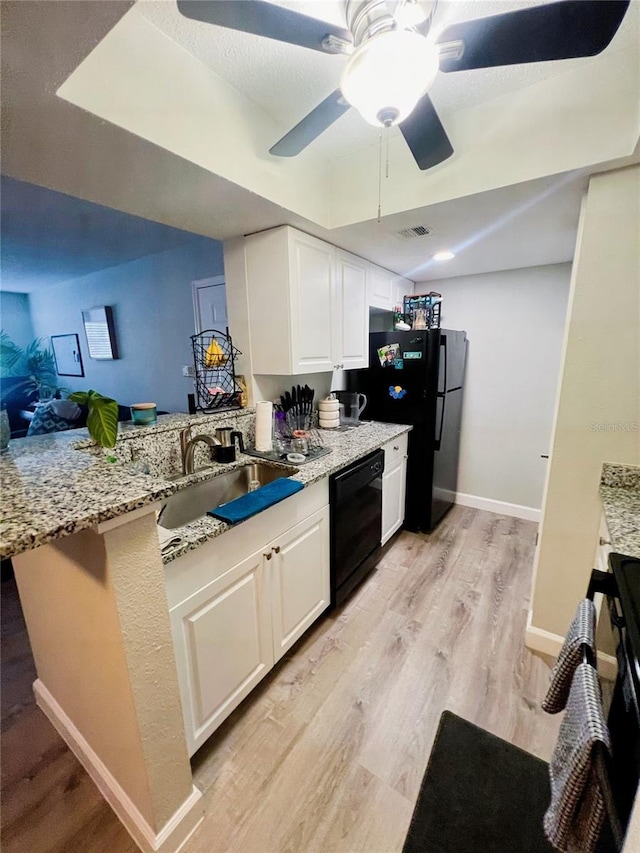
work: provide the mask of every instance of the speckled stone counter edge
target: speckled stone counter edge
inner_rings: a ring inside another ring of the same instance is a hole
[[[604,514],[611,540],[611,546],[615,552],[640,559],[640,467],[636,466],[605,463],[603,467],[600,490],[600,494]]]
[[[640,466],[630,465],[623,465],[611,463],[604,463],[602,467],[601,486],[621,487],[636,490],[640,490]]]
[[[0,556],[8,557],[69,535],[163,499],[199,479],[207,479],[224,470],[229,470],[229,466],[213,465],[210,470],[177,482],[169,481],[162,475],[150,476],[128,470],[126,466],[107,466],[99,450],[86,438],[79,438],[75,430],[70,432],[17,440],[13,445],[11,454],[0,462],[3,485],[3,517],[0,527]],[[306,486],[325,477],[410,429],[401,425],[366,423],[346,433],[325,432],[325,443],[333,449],[331,454],[301,467],[295,478]],[[155,428],[132,428],[131,435],[144,447],[157,445],[163,434],[173,441],[186,422],[210,425],[235,418],[244,422],[245,434],[251,436],[253,429],[253,413],[245,409],[212,416],[170,415]],[[206,517],[174,532],[183,538],[182,544],[164,557],[166,563],[227,530],[228,526]],[[124,461],[131,460],[130,440],[118,441],[117,451]],[[240,457],[238,463],[253,461],[251,457]]]

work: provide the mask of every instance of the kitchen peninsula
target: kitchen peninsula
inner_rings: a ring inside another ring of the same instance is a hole
[[[117,464],[109,464],[81,430],[14,441],[0,464],[4,499],[0,539],[0,553],[12,557],[38,674],[34,687],[38,703],[86,768],[140,847],[145,850],[176,851],[202,819],[202,797],[192,781],[167,598],[167,579],[181,572],[181,558],[230,529],[228,525],[206,517],[180,529],[180,546],[162,555],[155,514],[163,500],[181,488],[230,468],[219,464],[177,482],[167,478],[179,470],[179,431],[190,423],[211,434],[217,425],[232,425],[251,439],[253,415],[245,410],[207,417],[174,415],[160,417],[157,428],[123,428],[116,448]],[[408,431],[408,427],[368,423],[346,433],[325,433],[330,454],[300,467],[292,479],[316,488],[332,473]],[[288,501],[264,511],[263,516],[285,509]],[[292,502],[313,490],[306,488],[288,500]],[[149,467],[151,474],[140,473],[141,461]],[[251,460],[240,455],[237,466]]]

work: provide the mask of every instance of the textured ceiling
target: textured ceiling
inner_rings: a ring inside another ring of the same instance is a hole
[[[580,198],[587,179],[579,175],[567,184],[558,176],[527,182],[438,204],[429,203],[404,213],[328,231],[250,191],[56,97],[56,89],[126,13],[127,2],[21,2],[3,2],[3,73],[2,172],[14,177],[173,226],[222,239],[288,223],[372,259],[394,271],[421,279],[557,262],[572,258]],[[438,268],[436,277],[428,255],[445,245],[466,246],[453,261]],[[424,240],[405,241],[395,231],[422,222],[434,227],[434,234]],[[640,162],[640,149],[631,157],[615,160],[603,158],[600,167],[589,166],[590,173]],[[632,14],[619,36],[628,42],[630,31],[637,42],[638,2],[633,2]]]
[[[326,55],[300,47],[187,19],[180,15],[174,0],[139,0],[136,10],[166,34],[281,124],[283,134],[338,86],[346,56]],[[485,69],[438,75],[430,92],[441,117],[559,75],[593,62],[607,63],[612,52],[637,44],[638,8],[629,10],[626,17],[636,20],[626,20],[611,46],[600,57]],[[329,159],[375,144],[380,132],[368,124],[352,109],[313,143],[316,153]],[[439,0],[434,21],[434,32],[455,21],[470,19],[540,4],[537,0],[459,0]],[[284,2],[277,3],[315,17],[344,25],[344,2],[340,0],[301,0],[297,2]]]
[[[198,236],[75,198],[64,194],[2,176],[1,181],[2,208],[1,237],[2,291],[29,292],[173,248],[207,240]]]

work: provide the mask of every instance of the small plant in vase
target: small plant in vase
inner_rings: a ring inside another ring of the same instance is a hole
[[[104,396],[93,390],[85,392],[74,392],[69,395],[68,400],[88,407],[87,428],[91,437],[104,448],[111,449],[115,446],[118,432],[118,404],[114,399]],[[107,455],[107,461],[112,462],[118,461],[113,455]]]

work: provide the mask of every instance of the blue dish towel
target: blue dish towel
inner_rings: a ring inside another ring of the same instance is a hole
[[[283,477],[277,479],[253,492],[251,492],[210,511],[206,514],[230,524],[234,524],[249,518],[270,506],[277,503],[304,488],[302,483]]]

